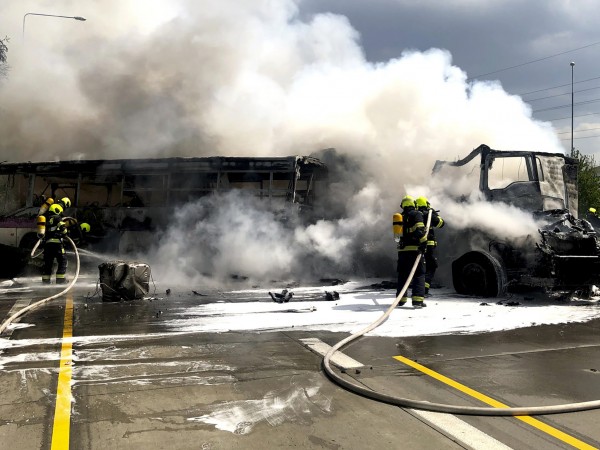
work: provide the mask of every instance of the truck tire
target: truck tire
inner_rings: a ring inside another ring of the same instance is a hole
[[[478,251],[472,251],[463,255],[452,263],[452,275],[454,288],[458,294],[486,297],[499,297],[505,295],[507,280],[505,271],[501,263],[492,255],[486,252]]]

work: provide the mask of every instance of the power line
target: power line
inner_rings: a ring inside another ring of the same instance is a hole
[[[592,128],[584,130],[576,130],[573,132],[577,133],[591,131],[595,130],[599,130],[600,128],[600,127],[594,127],[596,128]],[[560,132],[556,134],[562,134],[571,133],[571,131],[566,131],[564,132]]]
[[[541,89],[525,93],[517,94],[518,95],[523,96],[535,93],[542,92],[548,90],[556,89],[562,87],[571,86],[570,82],[569,84],[565,84],[552,87],[548,88]],[[600,79],[600,77],[593,77],[595,78],[585,79],[587,80],[578,81],[573,84],[578,84],[583,83],[594,80]]]
[[[582,139],[595,138],[600,137],[600,135],[592,135],[594,136],[578,137],[572,138],[575,140]],[[570,138],[564,138],[559,140],[563,141],[566,141],[572,139]]]
[[[552,110],[560,109],[573,106],[571,104],[567,104],[567,105],[558,106],[541,109],[531,111],[534,113]],[[600,101],[600,99],[595,99],[591,100],[574,103],[574,105],[582,105],[596,102]]]
[[[566,93],[558,94],[555,95],[538,98],[537,99],[523,100],[529,103],[536,101],[563,96],[566,95],[571,95],[571,91]],[[595,87],[576,91],[574,92],[575,94],[592,90],[596,89],[600,89],[600,85],[599,87]]]
[[[596,115],[600,114],[600,112],[595,112],[597,113],[590,113],[579,115],[572,116],[575,117],[573,118],[583,117],[591,115]],[[554,119],[544,119],[552,122],[562,120],[571,119],[571,115],[567,117],[560,118]]]
[[[556,54],[533,60],[512,66],[490,72],[483,74],[478,75],[468,78],[467,81],[473,80],[473,79],[486,76],[497,73],[516,68],[531,64],[545,60],[576,51],[591,47],[600,44],[600,41],[593,43],[588,45],[573,49],[561,52]]]

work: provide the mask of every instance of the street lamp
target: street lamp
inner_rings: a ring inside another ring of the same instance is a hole
[[[573,129],[574,107],[574,100],[573,79],[573,69],[576,63],[572,62],[570,63],[571,69],[571,73],[572,77],[571,84],[571,156],[575,155],[574,154],[573,135]]]
[[[86,19],[82,17],[78,16],[72,16],[54,15],[50,14],[34,13],[26,13],[23,18],[23,25],[22,38],[24,42],[25,30],[25,20],[28,15],[33,15],[49,17],[65,18],[72,19],[80,21],[86,21]]]

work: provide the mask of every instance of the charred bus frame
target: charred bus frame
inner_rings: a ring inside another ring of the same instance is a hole
[[[186,157],[97,160],[76,160],[53,162],[0,163],[0,246],[25,249],[31,248],[37,240],[35,232],[35,219],[38,209],[45,197],[60,198],[66,196],[72,200],[72,208],[65,213],[91,224],[91,236],[102,237],[106,232],[123,233],[154,229],[166,215],[165,209],[197,200],[201,197],[233,190],[240,190],[270,202],[275,208],[285,208],[290,205],[309,212],[318,198],[322,182],[327,176],[327,167],[318,159],[307,156],[266,157]]]

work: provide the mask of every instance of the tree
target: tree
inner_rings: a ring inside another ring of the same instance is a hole
[[[7,76],[9,68],[7,61],[7,57],[8,49],[7,42],[8,44],[10,38],[6,37],[3,39],[0,38],[0,78]]]
[[[583,217],[591,206],[600,211],[600,178],[597,173],[595,158],[590,155],[584,155],[579,151],[574,149],[571,156],[578,160],[578,196],[579,198],[578,209],[580,217]]]

